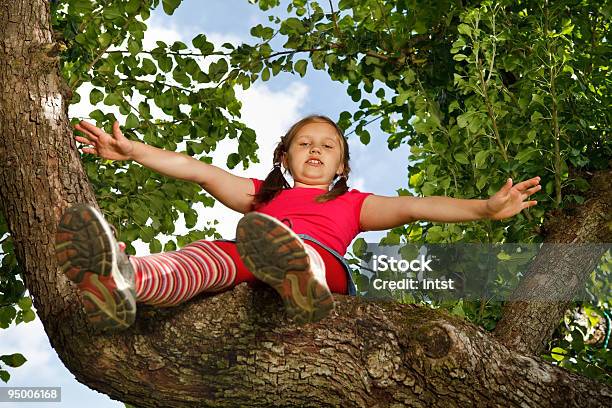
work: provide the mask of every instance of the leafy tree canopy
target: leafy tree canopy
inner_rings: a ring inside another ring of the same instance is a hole
[[[153,49],[143,49],[143,38],[152,9],[161,5],[167,14],[173,14],[181,0],[126,0],[109,2],[94,0],[64,0],[50,4],[62,72],[74,103],[85,97],[97,108],[88,116],[109,130],[116,116],[104,112],[115,106],[123,116],[124,134],[154,146],[174,151],[185,141],[185,153],[210,163],[218,142],[228,137],[237,141],[237,151],[227,157],[228,168],[257,162],[255,132],[240,122],[240,104],[235,95],[236,86],[246,89],[257,80],[266,81],[284,72],[305,76],[308,69],[324,70],[332,80],[347,84],[347,92],[360,107],[353,112],[345,111],[337,119],[342,128],[352,130],[364,144],[369,144],[374,121],[386,135],[390,150],[407,143],[412,160],[408,175],[410,189],[398,189],[400,195],[447,195],[460,198],[481,198],[493,194],[510,176],[517,182],[540,174],[544,189],[534,197],[539,205],[509,220],[461,224],[416,223],[390,231],[385,242],[540,242],[539,229],[548,211],[581,205],[590,186],[584,174],[610,166],[611,88],[610,2],[601,0],[568,1],[495,1],[347,0],[324,2],[297,0],[282,3],[287,10],[279,16],[280,0],[251,0],[270,15],[269,24],[252,27],[253,44],[224,44],[218,49],[201,33],[188,43],[158,41]],[[197,218],[193,203],[214,204],[199,186],[163,177],[135,163],[104,161],[84,155],[83,163],[106,217],[119,229],[120,239],[128,243],[127,253],[135,253],[130,243],[140,237],[154,252],[171,250],[198,239],[217,236],[213,226],[193,231]],[[0,327],[34,319],[30,301],[26,296],[5,220],[0,220],[2,263],[0,271]],[[499,308],[493,307],[484,315],[478,305],[454,304],[449,307],[486,326],[498,318]],[[189,232],[182,237],[174,234],[178,213],[183,213]],[[14,367],[23,363],[18,356],[1,356],[2,363]],[[157,237],[160,232],[175,237],[163,246]],[[609,308],[610,299],[603,297],[594,310]],[[609,267],[597,269],[603,281],[609,280]],[[581,346],[560,344],[579,353],[585,350],[583,341]],[[364,244],[360,240],[353,249],[358,256]],[[8,372],[0,369],[0,378],[8,381]],[[601,353],[597,365],[607,356]]]

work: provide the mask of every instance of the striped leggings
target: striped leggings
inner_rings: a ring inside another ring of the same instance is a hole
[[[138,257],[130,255],[129,259],[135,270],[136,297],[138,302],[159,306],[173,306],[185,301],[203,292],[221,292],[245,281],[251,285],[258,280],[246,267],[240,258],[234,242],[198,240],[178,250]],[[344,269],[339,261],[327,250],[313,242],[304,243],[308,252],[316,250],[325,266],[325,275],[330,292],[347,294],[347,281]]]

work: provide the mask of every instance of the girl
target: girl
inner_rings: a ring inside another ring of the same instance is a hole
[[[350,172],[348,144],[341,129],[330,118],[313,114],[295,123],[281,139],[274,152],[273,168],[264,181],[252,178],[242,178],[183,154],[167,151],[126,139],[115,121],[112,136],[84,120],[74,127],[86,137],[77,136],[75,140],[94,147],[83,148],[83,152],[114,160],[133,160],[164,175],[195,182],[226,206],[245,215],[238,223],[235,240],[197,241],[175,251],[139,257],[125,255],[125,243],[115,241],[110,226],[96,209],[88,205],[78,204],[68,209],[61,218],[56,237],[57,258],[61,269],[77,286],[83,296],[85,310],[91,322],[102,330],[127,328],[134,322],[137,302],[161,306],[172,306],[185,301],[202,292],[220,292],[243,282],[262,281],[272,286],[283,299],[287,313],[297,323],[315,322],[326,316],[334,307],[332,293],[356,295],[348,266],[343,257],[349,244],[360,231],[388,229],[418,220],[446,222],[507,218],[537,203],[524,200],[541,188],[538,176],[512,186],[511,179],[494,195],[487,200],[456,199],[445,197],[384,197],[347,188],[347,180]],[[293,177],[294,185],[290,187],[283,176],[281,165]]]

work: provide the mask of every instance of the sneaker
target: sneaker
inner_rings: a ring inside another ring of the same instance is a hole
[[[136,306],[134,270],[126,254],[122,252],[111,231],[111,227],[104,219],[101,213],[92,206],[85,204],[76,204],[65,211],[59,223],[56,235],[56,256],[62,272],[75,283],[83,297],[85,310],[91,323],[100,330],[118,330],[128,328],[135,320]]]
[[[243,262],[255,277],[273,287],[279,294],[284,302],[287,313],[294,321],[301,324],[318,321],[327,316],[334,308],[334,302],[333,297],[325,281],[323,262],[318,253],[309,255],[301,238],[277,219],[262,213],[250,212],[240,220],[237,227],[236,240],[237,248]]]

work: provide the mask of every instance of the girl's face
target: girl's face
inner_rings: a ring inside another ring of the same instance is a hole
[[[328,188],[336,175],[341,175],[344,169],[343,162],[343,151],[344,147],[336,130],[333,126],[325,122],[310,122],[300,128],[291,141],[288,152],[283,159],[283,164],[289,171],[294,180],[296,187],[303,186],[310,186],[324,188]]]

